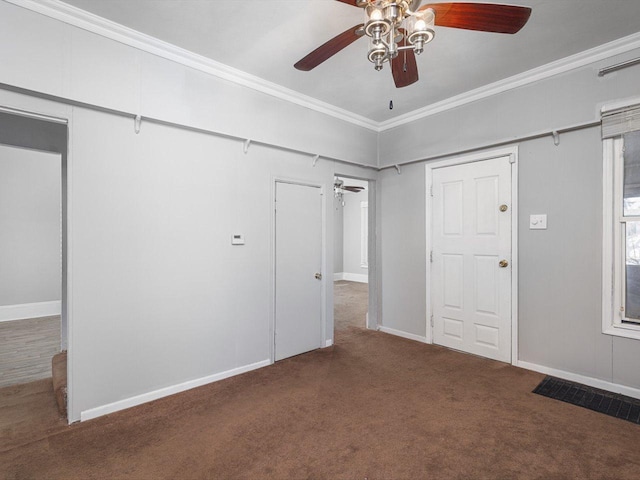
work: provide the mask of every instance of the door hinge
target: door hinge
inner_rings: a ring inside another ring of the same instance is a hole
[[[434,318],[433,313],[430,318],[431,328],[435,327],[434,326]]]
[[[431,251],[430,254],[430,263],[433,263],[433,251]]]
[[[430,188],[430,196],[433,197],[433,185],[431,185]]]

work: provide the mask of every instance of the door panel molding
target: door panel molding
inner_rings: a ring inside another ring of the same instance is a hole
[[[426,343],[433,343],[433,307],[431,299],[433,289],[431,284],[432,272],[432,222],[433,216],[432,193],[433,171],[439,168],[460,165],[499,158],[508,156],[511,164],[511,203],[509,207],[511,211],[511,257],[510,261],[511,275],[511,364],[516,365],[518,360],[518,234],[518,145],[507,147],[455,157],[425,164],[426,206],[425,210],[426,218],[426,290],[425,294],[426,308]]]

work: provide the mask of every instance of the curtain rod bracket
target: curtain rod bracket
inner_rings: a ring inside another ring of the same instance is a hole
[[[136,115],[134,119],[134,130],[136,134],[139,134],[141,129],[141,123],[142,119],[141,115]]]
[[[401,169],[399,164],[395,164],[394,167],[397,171],[397,174],[400,175],[401,173]]]
[[[315,166],[317,162],[320,157],[320,156],[321,155],[317,154],[313,157],[312,166],[312,167],[316,167]]]
[[[560,137],[559,132],[554,130],[555,131],[552,131],[553,138],[555,146],[559,146],[560,142]]]
[[[247,154],[250,146],[251,145],[251,141],[250,139],[246,139],[244,142],[243,150],[244,154]]]
[[[626,61],[607,67],[600,69],[598,73],[598,77],[602,77],[608,74],[628,67],[633,66],[640,64],[640,58],[636,58],[631,60]]]

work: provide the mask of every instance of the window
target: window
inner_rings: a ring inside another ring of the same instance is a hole
[[[604,160],[603,183],[604,218],[603,237],[603,333],[640,339],[640,106],[634,106],[603,113]]]

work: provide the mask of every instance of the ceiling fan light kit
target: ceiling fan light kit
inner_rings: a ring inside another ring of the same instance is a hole
[[[376,70],[381,70],[385,62],[390,62],[395,85],[399,88],[413,84],[419,79],[415,55],[423,52],[425,45],[435,38],[435,26],[499,33],[515,34],[527,23],[531,13],[531,8],[509,5],[482,3],[458,2],[437,3],[421,5],[423,0],[336,0],[363,9],[364,13],[364,23],[353,27],[338,35],[319,47],[297,62],[294,66],[297,70],[310,71],[361,37],[366,35],[369,39],[368,60],[373,63]]]
[[[413,5],[419,6],[420,1],[396,1],[372,0],[357,3],[364,8],[365,20],[363,32],[370,38],[370,45],[367,59],[373,63],[376,70],[382,70],[384,62],[390,61],[398,56],[399,52],[403,50],[412,50],[417,54],[423,53],[424,45],[434,38],[435,11],[429,8],[414,12],[409,8]],[[409,44],[398,45],[406,38]]]

